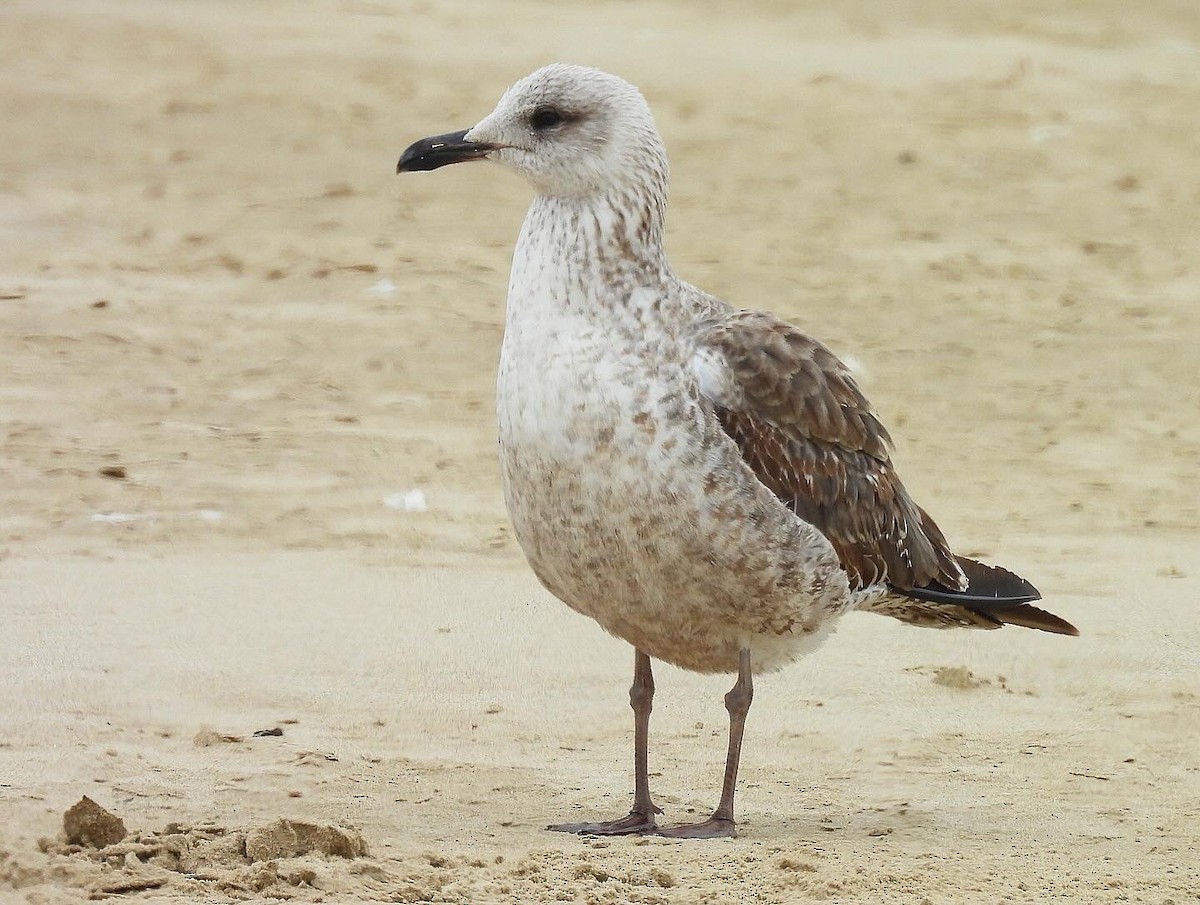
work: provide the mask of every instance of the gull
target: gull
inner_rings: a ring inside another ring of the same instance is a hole
[[[493,112],[469,129],[419,140],[402,153],[396,172],[426,171],[465,161],[493,160],[525,177],[536,192],[514,250],[497,387],[500,462],[505,500],[517,539],[539,581],[558,599],[634,647],[634,801],[629,815],[611,821],[555,824],[548,829],[596,835],[647,834],[697,838],[735,836],[734,795],[754,674],[776,670],[819,645],[846,611],[870,611],[923,626],[993,628],[1006,624],[1077,635],[1074,626],[1029,604],[1041,598],[1032,584],[1008,571],[956,555],[933,520],[909,495],[891,463],[892,440],[845,365],[817,340],[767,311],[735,308],[676,277],[662,249],[669,174],[666,151],[648,104],[634,85],[597,69],[553,63],[520,80],[503,95]],[[725,698],[730,728],[722,793],[712,816],[699,823],[659,828],[648,779],[648,737],[654,690],[652,658],[702,673],[736,673],[737,680]]]

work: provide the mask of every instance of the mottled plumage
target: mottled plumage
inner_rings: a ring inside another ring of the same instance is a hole
[[[650,657],[702,672],[738,672],[739,681],[730,694],[731,742],[722,802],[709,822],[672,831],[675,835],[725,835],[733,831],[732,796],[752,672],[775,669],[815,646],[848,609],[872,610],[917,624],[995,627],[1004,621],[1072,634],[1070,625],[1027,605],[1038,596],[1032,586],[1009,573],[956,557],[934,522],[911,498],[891,466],[891,439],[843,364],[820,343],[766,311],[738,310],[676,277],[662,248],[668,174],[665,150],[646,102],[632,85],[598,70],[556,64],[535,72],[508,90],[493,113],[469,130],[417,142],[401,158],[399,170],[425,170],[468,159],[493,159],[523,174],[537,191],[514,252],[497,394],[501,465],[506,501],[518,540],[539,580],[560,600],[635,646],[639,654],[631,698],[637,717],[637,793],[631,817],[609,823],[564,825],[572,831],[616,833],[656,831],[645,771],[645,743],[653,686]]]

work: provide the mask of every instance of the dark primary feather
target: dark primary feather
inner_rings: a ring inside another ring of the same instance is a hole
[[[996,627],[1003,622],[1063,633],[1076,633],[1068,623],[1027,604],[1040,596],[1032,585],[1010,572],[954,555],[940,529],[906,491],[890,461],[891,439],[846,368],[827,348],[791,325],[765,312],[736,311],[702,322],[697,338],[698,348],[717,352],[735,380],[728,398],[712,399],[718,419],[760,481],[803,519],[816,527],[829,539],[856,590],[884,581],[896,592],[935,605],[912,608],[926,613],[944,606],[944,623]],[[888,614],[904,618],[893,605]]]

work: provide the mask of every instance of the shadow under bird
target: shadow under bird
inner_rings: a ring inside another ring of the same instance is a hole
[[[632,811],[615,821],[555,824],[551,829],[590,834],[648,833],[691,838],[735,835],[734,793],[754,673],[776,670],[819,645],[843,613],[861,609],[927,627],[997,628],[1007,624],[1073,635],[1073,625],[1030,604],[1041,597],[1030,583],[1010,572],[956,555],[930,516],[911,498],[891,465],[891,438],[841,361],[802,330],[762,310],[739,310],[676,277],[662,249],[669,169],[663,143],[644,97],[626,81],[596,69],[554,63],[512,85],[489,115],[470,129],[419,140],[402,153],[397,172],[416,172],[479,159],[497,162],[521,174],[537,191],[515,246],[496,394],[504,496],[516,536],[539,581],[557,598],[634,646],[635,787]],[[659,828],[649,786],[648,753],[654,658],[702,673],[737,673],[725,700],[731,727],[723,788],[713,815],[701,823]]]

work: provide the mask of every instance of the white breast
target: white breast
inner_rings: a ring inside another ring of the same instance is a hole
[[[841,608],[847,591],[831,549],[756,481],[698,391],[699,380],[715,379],[721,369],[692,363],[687,331],[703,307],[667,270],[625,271],[553,243],[554,235],[527,220],[514,260],[497,391],[501,469],[506,503],[517,539],[536,575],[556,597],[653,657],[700,671],[729,671],[737,668],[738,652],[754,636],[768,639],[755,646],[758,667],[774,668],[790,659],[792,645],[770,639],[811,637],[830,607]]]

